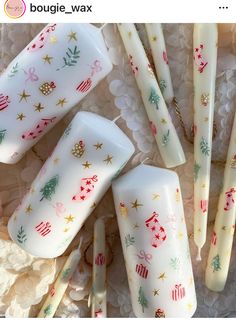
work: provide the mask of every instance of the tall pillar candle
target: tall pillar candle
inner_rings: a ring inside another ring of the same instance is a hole
[[[76,115],[36,178],[21,204],[10,219],[8,226],[9,233],[12,239],[25,250],[33,255],[48,258],[52,258],[60,255],[64,252],[83,224],[86,219],[91,213],[110,186],[112,180],[120,171],[134,152],[134,147],[128,138],[118,127],[115,123],[100,116],[89,112],[80,112]]]
[[[174,172],[152,166],[140,165],[114,181],[112,185],[116,211],[121,240],[125,261],[131,295],[131,299],[134,313],[138,317],[190,317],[194,314],[196,307],[196,296],[188,240],[178,175]]]
[[[100,218],[95,222],[94,229],[94,233],[93,256],[93,284],[91,296],[92,312],[92,317],[98,318],[102,318],[106,317],[107,312],[106,299],[106,256],[105,233],[105,225],[104,221]]]
[[[118,24],[118,28],[128,55],[130,64],[143,100],[144,105],[148,116],[151,129],[156,141],[162,158],[166,167],[171,168],[185,163],[185,156],[180,142],[170,116],[164,99],[162,95],[156,79],[141,42],[134,24]]]
[[[212,149],[212,139],[214,108],[215,88],[217,55],[217,24],[195,24],[194,27],[194,161],[194,176],[195,180],[194,185],[194,240],[198,248],[198,255],[197,259],[201,260],[200,252],[206,240],[207,227],[209,194],[210,182],[211,153]]]
[[[207,264],[205,280],[208,288],[214,291],[222,291],[225,286],[228,274],[229,268],[235,228],[236,207],[235,203],[236,199],[236,150],[235,146],[236,132],[236,116],[235,116],[228,150],[227,159],[224,172],[224,178],[223,185],[219,199],[217,213],[215,220],[214,228],[211,239],[210,251],[209,252]]]
[[[76,104],[88,93],[111,71],[112,67],[100,30],[89,24],[49,24],[42,31],[10,64],[0,77],[0,162],[7,163],[15,163],[47,132]]]
[[[151,49],[157,75],[160,89],[165,100],[169,105],[174,99],[174,94],[171,77],[170,71],[164,36],[163,34],[162,25],[159,23],[150,23],[145,25],[149,42]]]

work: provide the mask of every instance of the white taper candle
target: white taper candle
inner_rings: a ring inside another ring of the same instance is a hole
[[[211,162],[212,140],[213,122],[214,112],[215,84],[216,75],[217,53],[217,42],[218,36],[216,24],[195,24],[194,29],[194,161],[194,240],[198,248],[198,254],[197,259],[200,260],[201,258],[200,252],[206,240],[208,208],[210,181],[210,170]]]

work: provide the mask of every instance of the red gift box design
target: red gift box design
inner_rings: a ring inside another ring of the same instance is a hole
[[[5,109],[9,106],[8,104],[10,103],[9,96],[6,96],[1,93],[0,96],[0,111],[4,110]]]
[[[51,224],[48,222],[43,222],[43,221],[35,227],[36,231],[43,237],[44,237],[50,233],[51,231]]]
[[[185,296],[185,288],[181,285],[183,284],[176,284],[173,290],[172,291],[172,299],[173,301],[177,301],[183,299]]]
[[[81,82],[76,89],[78,91],[83,93],[88,91],[91,87],[92,86],[92,82],[91,78],[88,78],[88,79]]]
[[[142,264],[137,264],[136,267],[136,271],[139,275],[145,279],[147,278],[149,270],[148,272],[148,270],[146,266]]]
[[[95,258],[95,264],[99,266],[101,266],[105,264],[106,260],[106,259],[103,253],[98,253],[98,254]]]

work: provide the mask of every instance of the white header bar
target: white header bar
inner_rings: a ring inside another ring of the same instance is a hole
[[[220,22],[224,23],[229,22],[231,23],[236,22],[236,1],[234,0],[135,0],[41,0],[1,0],[0,9],[0,22],[11,23],[20,23],[75,22],[107,23],[126,22],[140,23],[143,22],[158,22],[162,23],[169,22],[175,23],[184,22],[188,23],[199,22]]]

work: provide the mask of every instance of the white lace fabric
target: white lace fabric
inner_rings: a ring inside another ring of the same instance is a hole
[[[151,165],[163,166],[153,137],[148,126],[148,120],[118,32],[114,24],[109,24],[104,27],[103,32],[114,68],[112,72],[49,133],[27,153],[25,157],[16,165],[0,165],[0,315],[8,317],[35,317],[43,303],[43,297],[48,291],[69,252],[79,243],[78,235],[64,255],[56,259],[41,259],[30,256],[10,240],[7,233],[7,222],[16,207],[60,137],[66,126],[78,110],[86,110],[94,112],[111,119],[121,115],[117,123],[133,142],[136,148],[136,153],[125,169],[126,171],[135,166],[148,157]],[[171,106],[170,111],[185,151],[187,163],[175,169],[180,178],[185,214],[188,230],[197,293],[198,305],[195,317],[224,317],[236,315],[236,302],[235,298],[236,286],[236,253],[234,244],[226,289],[221,293],[215,293],[208,290],[204,283],[204,275],[212,228],[215,216],[224,167],[232,124],[236,103],[236,24],[219,24],[219,43],[215,106],[215,119],[217,130],[213,143],[213,160],[220,162],[212,164],[208,235],[206,244],[202,252],[202,263],[196,262],[196,248],[193,241],[193,145],[185,139],[177,116]],[[175,95],[178,101],[189,138],[193,119],[192,46],[193,24],[164,24],[164,32]],[[90,312],[87,302],[91,287],[91,262],[93,227],[94,221],[97,217],[111,213],[115,215],[111,190],[109,190],[95,211],[87,220],[80,233],[84,238],[82,250],[87,251],[86,258],[82,258],[56,313],[56,317],[90,317]],[[112,261],[107,269],[108,317],[134,317],[132,309],[116,218],[107,219],[107,239],[111,248],[108,252]],[[31,40],[42,28],[43,24],[1,24],[0,28],[1,36],[0,69],[2,72],[11,61]],[[146,40],[144,26],[138,23],[137,27],[144,43],[148,47]]]

